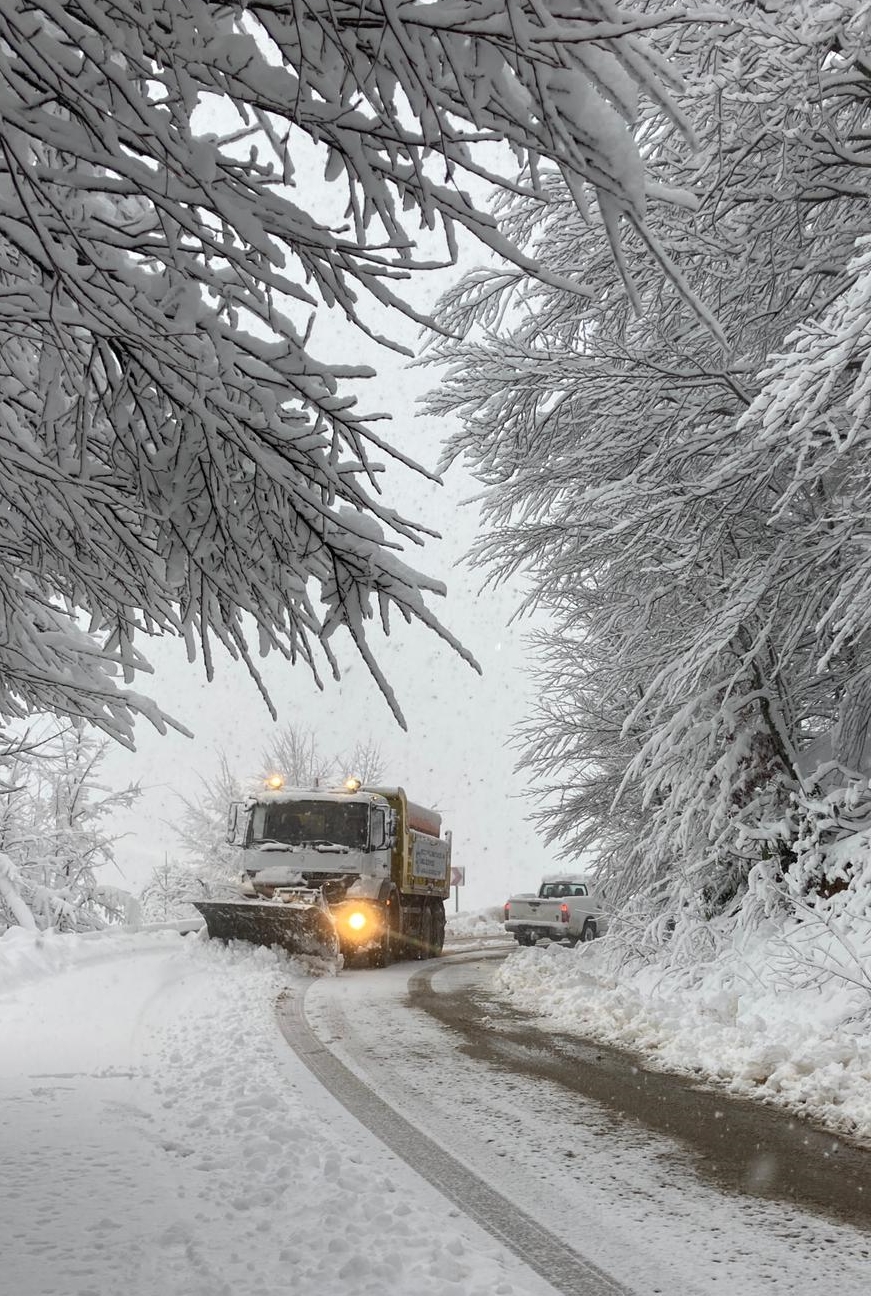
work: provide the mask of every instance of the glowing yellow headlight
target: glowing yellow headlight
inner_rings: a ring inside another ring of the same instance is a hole
[[[284,777],[280,774],[271,774],[264,781],[266,787],[270,790],[280,790],[284,785]]]
[[[359,930],[363,928],[367,920],[365,914],[359,911],[355,911],[348,917],[348,926],[354,930]]]
[[[349,792],[354,793],[358,791],[362,785],[360,779],[355,777],[349,777],[345,782],[345,787]]]

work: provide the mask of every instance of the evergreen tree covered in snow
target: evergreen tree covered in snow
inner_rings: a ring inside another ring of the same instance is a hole
[[[623,896],[657,938],[727,916],[751,894],[771,898],[765,880],[807,892],[811,875],[800,864],[806,816],[835,778],[865,777],[869,681],[867,436],[868,420],[867,250],[857,239],[867,230],[871,69],[866,61],[871,13],[867,4],[766,6],[732,3],[724,28],[689,24],[676,34],[670,51],[687,84],[680,101],[696,132],[697,148],[687,153],[682,135],[652,116],[640,128],[649,174],[670,177],[694,195],[682,209],[652,209],[650,228],[719,325],[712,330],[646,255],[643,239],[628,231],[623,239],[624,282],[614,273],[607,217],[579,220],[561,177],[549,172],[550,203],[522,197],[503,212],[503,228],[560,275],[582,274],[595,291],[588,303],[552,284],[475,274],[446,298],[442,320],[471,338],[459,348],[436,344],[432,355],[454,367],[430,407],[460,412],[464,423],[449,452],[464,455],[487,486],[486,515],[493,528],[476,552],[497,578],[520,569],[529,575],[531,596],[552,611],[555,631],[539,637],[540,707],[523,732],[524,757],[549,795],[540,820],[569,853],[591,848]],[[827,873],[817,854],[817,885]]]
[[[166,722],[155,705],[125,687],[145,664],[136,645],[144,633],[179,634],[212,674],[213,640],[246,662],[256,678],[255,652],[278,651],[318,672],[318,650],[335,673],[331,636],[344,627],[397,712],[398,707],[366,643],[365,624],[370,617],[418,619],[463,651],[433,615],[426,598],[442,588],[397,559],[396,548],[423,540],[424,531],[388,505],[379,486],[384,457],[406,461],[356,409],[346,384],[366,371],[313,354],[308,326],[319,308],[335,309],[371,333],[383,308],[417,318],[401,291],[410,272],[451,262],[462,229],[504,255],[518,276],[534,265],[462,191],[464,175],[514,187],[513,163],[500,169],[494,140],[529,161],[529,191],[537,192],[540,163],[558,167],[579,203],[596,191],[613,239],[621,220],[662,255],[646,225],[646,177],[630,131],[639,87],[667,118],[672,75],[647,34],[683,15],[597,0],[568,8],[548,0],[462,0],[446,6],[403,0],[300,0],[279,4],[168,0],[96,1],[7,0],[0,12],[0,443],[0,714],[21,716],[34,708],[82,716],[129,743],[135,712]],[[315,167],[338,198],[346,217],[330,221]]]

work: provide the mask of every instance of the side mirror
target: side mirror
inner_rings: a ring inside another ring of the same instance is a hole
[[[373,809],[371,813],[369,850],[377,850],[394,847],[396,834],[396,812],[392,810]]]
[[[373,851],[383,849],[387,843],[387,828],[384,811],[380,809],[373,809],[370,818],[370,828],[369,849]]]
[[[249,817],[242,802],[232,802],[228,809],[226,840],[230,844],[244,847],[247,843]]]

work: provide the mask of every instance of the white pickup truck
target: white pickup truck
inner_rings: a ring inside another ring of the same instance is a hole
[[[594,881],[585,875],[567,874],[546,875],[537,894],[529,893],[511,897],[504,905],[505,928],[522,945],[533,945],[544,937],[554,941],[566,941],[571,944],[590,941],[604,932],[606,925],[602,902]]]

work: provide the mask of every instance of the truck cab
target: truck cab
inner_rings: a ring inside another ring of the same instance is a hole
[[[197,901],[210,935],[223,939],[241,938],[265,944],[278,944],[295,953],[338,948],[348,962],[364,958],[379,966],[399,957],[429,957],[442,951],[445,928],[444,900],[449,893],[451,866],[451,833],[442,836],[440,814],[409,801],[402,787],[363,787],[356,778],[333,790],[288,788],[277,774],[245,800],[232,803],[228,815],[228,841],[239,848],[242,871],[239,900]]]

